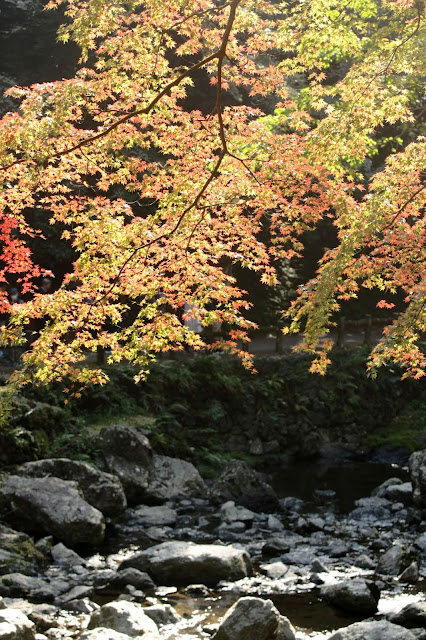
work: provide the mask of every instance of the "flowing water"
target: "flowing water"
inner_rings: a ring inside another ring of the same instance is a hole
[[[322,507],[315,500],[315,491],[336,491],[335,498],[327,508],[333,510],[338,517],[343,517],[354,508],[354,500],[369,496],[373,489],[389,478],[396,477],[404,481],[408,479],[407,471],[395,465],[363,462],[341,464],[306,462],[300,462],[273,470],[269,480],[280,498],[291,496],[303,499],[308,513],[321,512]],[[329,636],[330,631],[346,626],[363,618],[344,613],[326,604],[319,596],[319,589],[313,584],[301,586],[299,591],[279,593],[262,593],[262,588],[256,587],[256,580],[248,579],[246,594],[269,597],[281,613],[288,617],[297,630],[297,639],[322,640]],[[211,591],[207,597],[197,598],[186,595],[183,589],[168,589],[155,600],[171,604],[183,617],[183,622],[168,631],[164,629],[168,640],[190,640],[210,637],[205,629],[206,625],[217,622],[234,602],[244,593],[239,586],[239,592],[233,590]],[[379,613],[383,614],[400,609],[408,603],[423,599],[423,582],[413,587],[405,586],[382,592],[379,609]],[[362,570],[349,566],[327,574],[331,580],[363,574]]]

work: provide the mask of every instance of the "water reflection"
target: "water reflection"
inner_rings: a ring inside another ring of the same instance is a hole
[[[314,501],[314,491],[319,490],[332,490],[336,492],[337,505],[340,511],[346,513],[353,509],[355,500],[370,495],[372,490],[391,477],[396,477],[405,481],[409,480],[408,471],[396,465],[379,463],[363,462],[336,464],[324,463],[307,460],[289,464],[273,471],[271,484],[280,498],[291,496],[301,498],[306,501]]]
[[[364,619],[360,616],[354,616],[343,612],[328,605],[318,597],[319,590],[316,589],[308,593],[298,593],[273,595],[269,596],[281,614],[287,616],[296,628],[302,629],[306,632],[319,631],[330,631],[342,627]]]

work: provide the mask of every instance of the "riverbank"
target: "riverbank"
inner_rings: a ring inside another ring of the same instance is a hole
[[[157,455],[139,430],[117,425],[98,434],[108,473],[85,464],[61,459],[43,460],[13,468],[0,481],[0,545],[0,639],[6,624],[17,640],[129,640],[135,636],[150,640],[259,640],[347,640],[362,637],[366,640],[425,640],[426,522],[423,518],[425,455],[418,453],[411,463],[411,472],[392,464],[307,461],[296,470],[283,468],[263,479],[241,462],[229,463],[215,482],[204,483],[191,464]],[[315,479],[311,485],[303,483],[303,476]]]
[[[323,377],[309,373],[309,358],[304,355],[294,354],[256,359],[257,375],[246,371],[235,357],[217,354],[201,354],[185,360],[161,360],[153,364],[148,378],[135,385],[133,368],[123,365],[106,367],[111,382],[103,386],[87,385],[77,397],[64,394],[66,383],[49,387],[28,388],[15,400],[6,425],[0,432],[0,466],[54,455],[96,461],[96,432],[111,421],[123,420],[144,429],[159,453],[183,458],[192,461],[206,477],[213,477],[228,459],[237,457],[246,460],[260,469],[282,461],[283,457],[305,458],[319,456],[335,444],[348,451],[369,455],[374,448],[386,445],[414,450],[422,447],[426,440],[426,385],[422,381],[400,380],[397,370],[383,369],[374,380],[366,376],[365,367],[367,352],[364,348],[336,349],[329,372]]]

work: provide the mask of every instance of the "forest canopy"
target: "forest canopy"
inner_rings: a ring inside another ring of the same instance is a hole
[[[1,300],[2,312],[10,315],[9,325],[1,327],[3,344],[24,343],[34,322],[39,329],[10,383],[47,382],[67,376],[79,381],[102,379],[103,372],[81,367],[86,352],[108,347],[110,362],[131,361],[143,371],[160,351],[204,347],[204,335],[191,329],[191,318],[205,327],[226,326],[226,339],[209,346],[237,352],[251,325],[246,313],[251,303],[233,275],[233,264],[251,270],[266,286],[277,286],[277,265],[303,255],[304,238],[324,221],[335,229],[332,246],[324,248],[315,277],[302,284],[286,315],[286,331],[304,333],[303,347],[314,354],[312,371],[324,372],[332,343],[324,339],[342,302],[357,297],[361,287],[380,291],[378,307],[393,308],[393,294],[401,294],[405,307],[385,329],[382,341],[373,348],[368,365],[372,372],[383,363],[399,363],[405,375],[419,378],[425,373],[425,357],[418,343],[426,329],[425,172],[425,5],[419,0],[302,0],[294,2],[267,0],[127,0],[50,0],[47,9],[64,8],[66,19],[59,31],[60,41],[74,40],[82,54],[74,77],[7,90],[17,107],[0,120],[0,281],[20,285],[24,302],[18,305]],[[43,232],[33,223],[35,211],[57,229],[74,256],[72,267],[49,296],[38,292],[40,277],[47,275],[29,246]]]

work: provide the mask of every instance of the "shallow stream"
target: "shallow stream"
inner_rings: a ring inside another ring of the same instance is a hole
[[[282,614],[288,617],[296,629],[298,639],[320,640],[329,636],[330,631],[343,627],[362,619],[335,609],[321,600],[319,596],[319,588],[305,577],[300,579],[300,584],[269,580],[256,572],[255,577],[242,580],[234,584],[224,585],[220,591],[210,591],[207,597],[195,597],[187,595],[183,589],[170,588],[157,593],[153,601],[171,604],[183,617],[183,621],[171,629],[163,628],[162,636],[168,640],[185,640],[210,637],[205,625],[217,623],[231,605],[243,594],[270,598]],[[269,480],[280,498],[292,497],[301,498],[304,502],[300,515],[327,517],[332,513],[337,525],[336,530],[330,529],[330,540],[338,538],[338,526],[349,528],[346,517],[353,508],[355,500],[370,496],[372,490],[389,478],[395,477],[408,481],[408,471],[395,465],[363,462],[337,464],[306,461],[273,470]],[[424,599],[424,580],[414,586],[399,585],[395,582],[389,590],[383,585],[378,614],[384,614],[398,610],[410,602]],[[325,576],[325,582],[333,582],[353,576],[365,576],[376,580],[372,571],[365,571],[343,560]],[[336,493],[335,498],[321,504],[316,497],[317,490]],[[392,545],[394,541],[391,537],[392,524],[383,521],[383,532]],[[403,542],[403,525],[401,529],[395,528],[395,541]],[[362,541],[354,529],[353,546]],[[380,532],[381,522],[373,525]],[[212,526],[206,528],[210,533]]]

